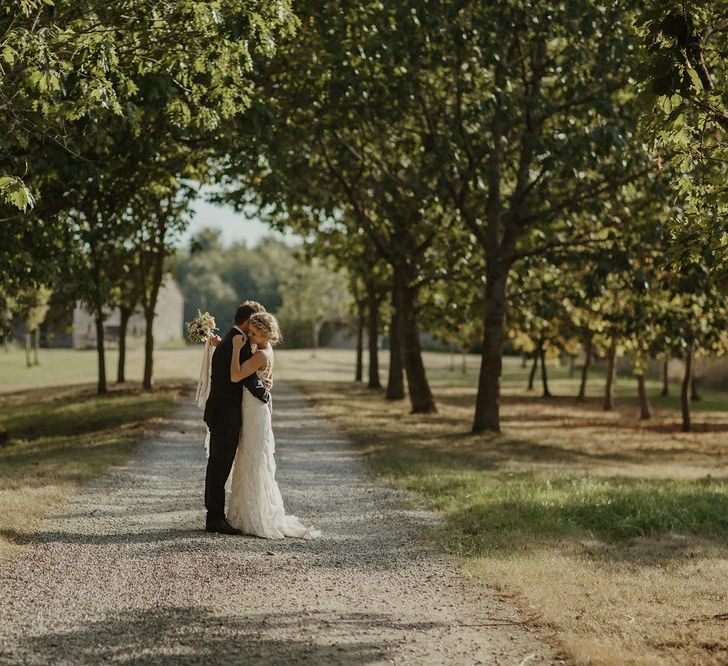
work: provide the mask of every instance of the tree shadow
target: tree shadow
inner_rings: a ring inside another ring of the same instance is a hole
[[[572,396],[554,396],[546,397],[503,394],[501,403],[504,408],[501,415],[501,424],[515,423],[520,427],[538,428],[549,422],[555,422],[557,427],[607,428],[611,429],[652,430],[656,432],[681,432],[682,423],[679,417],[679,405],[664,406],[660,400],[654,400],[658,411],[651,421],[643,421],[638,418],[639,406],[636,398],[621,398],[616,410],[604,412],[602,398],[589,397],[584,400],[579,400]],[[725,408],[726,403],[715,400],[692,404],[693,421],[699,418],[704,420],[693,423],[693,433],[728,432],[728,413]],[[437,396],[439,405],[461,408],[472,408],[474,398],[471,392],[450,389],[446,394]],[[508,413],[508,408],[517,406],[529,407],[528,415]],[[535,409],[539,407],[553,407],[558,409],[555,414]],[[461,428],[463,419],[458,419]],[[524,426],[524,420],[530,425]],[[725,421],[716,420],[724,417]],[[712,420],[705,421],[706,417]]]
[[[559,542],[592,544],[584,551],[591,556],[607,560],[631,561],[643,564],[687,557],[700,544],[714,548],[725,556],[728,545],[728,494],[713,480],[665,484],[632,479],[602,479],[590,486],[579,479],[557,480],[545,490],[543,484],[525,481],[519,486],[519,478],[506,482],[516,484],[504,492],[495,492],[485,501],[474,502],[450,514],[450,525],[442,528],[469,553],[477,555],[498,550],[512,551],[519,548],[537,549],[542,546],[550,550]]]
[[[200,537],[204,530],[182,529],[176,530],[170,529],[156,530],[118,531],[111,533],[96,533],[78,532],[70,530],[60,530],[25,532],[9,529],[1,529],[0,536],[18,545],[36,545],[53,543],[113,546],[124,544],[141,544],[151,546],[168,542],[174,543],[176,551],[184,551],[184,544],[186,540],[195,539],[194,550],[199,550],[201,546]],[[209,549],[213,550],[220,545],[211,540]]]
[[[87,532],[72,528],[25,532],[12,529],[0,529],[0,537],[14,544],[22,546],[92,546],[113,551],[120,547],[131,548],[149,558],[186,555],[200,556],[230,553],[237,556],[242,552],[251,557],[280,557],[281,566],[285,567],[289,556],[305,555],[307,567],[332,571],[351,568],[350,551],[361,553],[356,566],[363,571],[394,571],[409,567],[411,550],[415,540],[422,549],[431,549],[421,531],[424,525],[411,520],[406,524],[388,525],[379,516],[379,523],[384,531],[391,530],[394,536],[389,543],[382,543],[381,533],[374,533],[365,527],[371,524],[372,516],[365,511],[351,519],[338,518],[335,527],[314,525],[323,529],[324,535],[315,541],[289,538],[272,540],[244,534],[232,536],[206,533],[202,528],[194,529],[187,527],[159,529],[130,529],[99,532]]]
[[[13,438],[31,440],[50,435],[54,437],[84,434],[123,426],[132,421],[140,421],[159,416],[159,405],[153,400],[155,393],[151,394],[152,399],[138,387],[111,387],[108,393],[100,396],[90,387],[69,386],[65,387],[54,387],[52,391],[33,389],[15,394],[11,398],[0,396],[0,403],[11,410],[2,422]],[[163,386],[157,395],[167,394],[171,391],[183,395],[190,392],[190,387],[182,383],[170,383]]]
[[[653,432],[666,434],[675,433],[682,433],[682,423],[679,421],[664,423],[646,423],[636,427]],[[728,432],[728,422],[698,422],[691,425],[691,433],[695,434]]]
[[[70,659],[76,664],[89,666],[112,661],[154,666],[212,663],[219,664],[343,663],[356,665],[380,662],[388,657],[388,648],[396,642],[381,637],[371,640],[368,636],[383,627],[403,632],[434,628],[436,623],[400,624],[389,616],[372,613],[356,613],[340,614],[334,612],[251,614],[244,616],[220,615],[202,607],[189,606],[147,609],[116,613],[65,631],[45,632],[18,638],[15,644],[6,646],[2,657],[10,663],[67,663]],[[333,640],[338,630],[345,630],[352,638]],[[322,633],[326,636],[326,645],[311,638]]]

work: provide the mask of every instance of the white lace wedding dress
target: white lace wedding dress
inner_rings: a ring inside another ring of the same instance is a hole
[[[285,514],[283,500],[275,478],[276,465],[274,456],[275,442],[272,426],[271,413],[268,406],[256,398],[248,391],[243,390],[243,423],[232,474],[230,499],[227,517],[230,524],[247,534],[274,539],[289,537],[312,539],[320,536],[320,532],[304,525],[294,516]],[[257,374],[262,378],[272,378],[273,351],[267,348],[268,362],[266,368]]]

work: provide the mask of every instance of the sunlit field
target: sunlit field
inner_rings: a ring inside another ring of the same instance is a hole
[[[7,352],[0,349],[0,393],[36,388],[49,388],[73,384],[95,384],[97,375],[97,355],[95,350],[41,349],[39,357],[40,365],[27,368],[24,352],[13,347]],[[154,377],[157,381],[176,380],[190,381],[198,378],[201,356],[201,347],[184,347],[155,350],[154,360]],[[127,350],[126,379],[131,383],[141,383],[143,371],[143,349],[139,347]],[[108,382],[111,386],[116,378],[118,356],[116,350],[109,350],[106,355],[106,369]]]

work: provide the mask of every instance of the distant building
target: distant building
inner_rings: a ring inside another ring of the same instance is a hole
[[[155,343],[162,343],[179,340],[183,337],[184,315],[184,297],[178,284],[171,276],[166,276],[159,292],[153,328]],[[73,348],[82,349],[96,346],[96,330],[94,317],[78,303],[73,312],[72,335]],[[144,338],[146,333],[146,324],[142,308],[138,307],[129,319],[127,331],[127,339]],[[120,309],[114,308],[104,321],[105,342],[118,343],[120,324]]]

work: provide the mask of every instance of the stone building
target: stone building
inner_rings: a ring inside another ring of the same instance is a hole
[[[182,339],[184,334],[184,297],[178,284],[169,274],[164,280],[159,293],[153,331],[155,343],[165,343]],[[73,312],[72,335],[74,349],[92,348],[96,346],[96,331],[94,317],[78,303]],[[138,307],[129,319],[127,331],[127,342],[144,337],[146,333],[146,324],[142,308]],[[120,311],[116,307],[108,315],[104,322],[105,341],[113,345],[118,343],[120,323]]]

